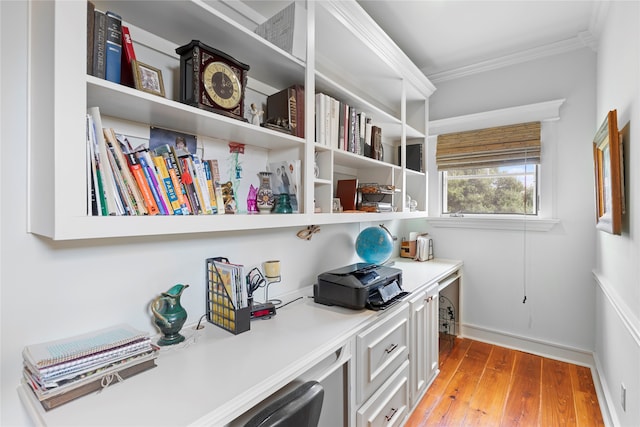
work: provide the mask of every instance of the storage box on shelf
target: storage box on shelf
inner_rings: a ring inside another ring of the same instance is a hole
[[[32,42],[30,85],[32,90],[29,225],[30,232],[58,240],[205,232],[279,227],[342,222],[372,221],[426,216],[426,176],[392,164],[391,159],[375,160],[315,144],[313,96],[316,92],[324,90],[366,112],[376,126],[382,128],[384,145],[405,144],[407,138],[426,139],[427,99],[435,88],[355,2],[330,1],[304,3],[308,22],[315,22],[315,45],[307,45],[308,63],[272,44],[253,32],[255,27],[244,26],[216,8],[223,5],[197,1],[166,1],[149,3],[95,0],[96,9],[115,11],[130,28],[136,44],[136,30],[150,51],[162,52],[162,70],[168,90],[165,98],[90,76],[86,72],[86,2],[34,2],[31,18]],[[300,214],[262,216],[258,215],[132,217],[92,217],[87,215],[85,116],[87,108],[97,106],[104,115],[145,125],[165,128],[200,136],[226,144],[231,141],[266,149],[266,162],[285,159],[293,153],[302,161],[303,208]],[[269,95],[295,84],[305,85],[305,139],[246,123],[177,102],[178,58],[175,47],[198,39],[250,65],[249,84]],[[418,212],[410,212],[402,206],[396,213],[341,215],[329,215],[336,174],[352,175],[362,181],[390,182],[398,188],[402,200],[407,192],[419,201]],[[318,154],[320,176],[315,178],[313,164],[315,150]],[[316,205],[322,213],[314,213]]]

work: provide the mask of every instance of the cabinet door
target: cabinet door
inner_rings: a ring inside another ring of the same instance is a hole
[[[437,374],[439,365],[439,335],[438,318],[439,306],[438,297],[439,293],[437,289],[432,290],[427,292],[425,301],[426,303],[426,352],[426,374],[427,384],[430,384]]]
[[[411,314],[411,346],[410,350],[411,370],[411,405],[414,406],[420,398],[422,392],[426,386],[427,376],[427,353],[428,349],[427,342],[427,312],[426,291],[421,291],[410,300]]]
[[[436,288],[428,292],[424,291],[420,292],[410,300],[411,312],[411,347],[410,351],[411,367],[411,401],[412,407],[416,404],[437,373],[438,363],[438,293]]]

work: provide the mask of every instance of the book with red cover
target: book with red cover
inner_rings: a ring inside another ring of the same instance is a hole
[[[337,184],[336,195],[340,200],[344,211],[356,210],[357,193],[357,189],[358,183],[357,179],[347,179],[345,180],[338,180]]]
[[[137,183],[143,197],[145,205],[146,206],[148,215],[156,215],[160,213],[158,206],[154,198],[143,170],[135,153],[127,153],[126,158],[130,169]]]
[[[121,69],[121,84],[131,87],[134,87],[134,80],[132,64],[136,57],[133,43],[128,26],[122,25],[122,46]]]

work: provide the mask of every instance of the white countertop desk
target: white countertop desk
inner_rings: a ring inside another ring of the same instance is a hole
[[[46,412],[25,384],[18,386],[18,394],[35,424],[48,426],[129,425],[139,426],[225,425],[339,349],[354,335],[379,317],[385,315],[387,311],[354,310],[317,304],[313,302],[311,286],[303,291],[304,298],[281,308],[272,319],[252,321],[250,331],[235,335],[206,322],[203,330],[195,331],[193,327],[182,330],[187,339],[184,344],[162,349],[156,367],[98,392],[80,398]],[[403,270],[403,289],[410,292],[420,288],[433,286],[463,265],[460,261],[437,259],[426,262],[417,262],[399,257],[394,266]]]

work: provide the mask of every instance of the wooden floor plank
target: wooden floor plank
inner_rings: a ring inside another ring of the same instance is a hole
[[[450,351],[442,351],[439,356],[440,372],[429,388],[409,419],[404,427],[415,427],[425,425],[424,423],[444,394],[446,388],[464,357],[472,341],[467,339],[456,339],[456,343]]]
[[[570,369],[567,363],[549,359],[542,359],[541,412],[541,422],[543,426],[575,426],[577,425]]]
[[[542,358],[531,354],[520,352],[516,352],[515,359],[513,380],[507,398],[501,423],[502,426],[534,426],[539,425],[540,405],[541,374]]]
[[[577,418],[577,425],[580,427],[595,426],[593,427],[605,426],[596,393],[590,368],[571,364],[569,368],[574,392],[574,402]]]
[[[460,363],[456,372],[449,382],[445,390],[443,398],[440,400],[426,420],[426,425],[462,425],[469,410],[469,406],[471,399],[475,393],[476,387],[483,373],[491,352],[491,345],[473,341],[466,353],[464,358]]]
[[[504,407],[512,378],[512,373],[515,357],[514,351],[503,348],[494,346],[488,359],[486,368],[479,383],[475,393],[469,405],[469,412],[464,421],[464,426],[495,426],[500,424]]]

